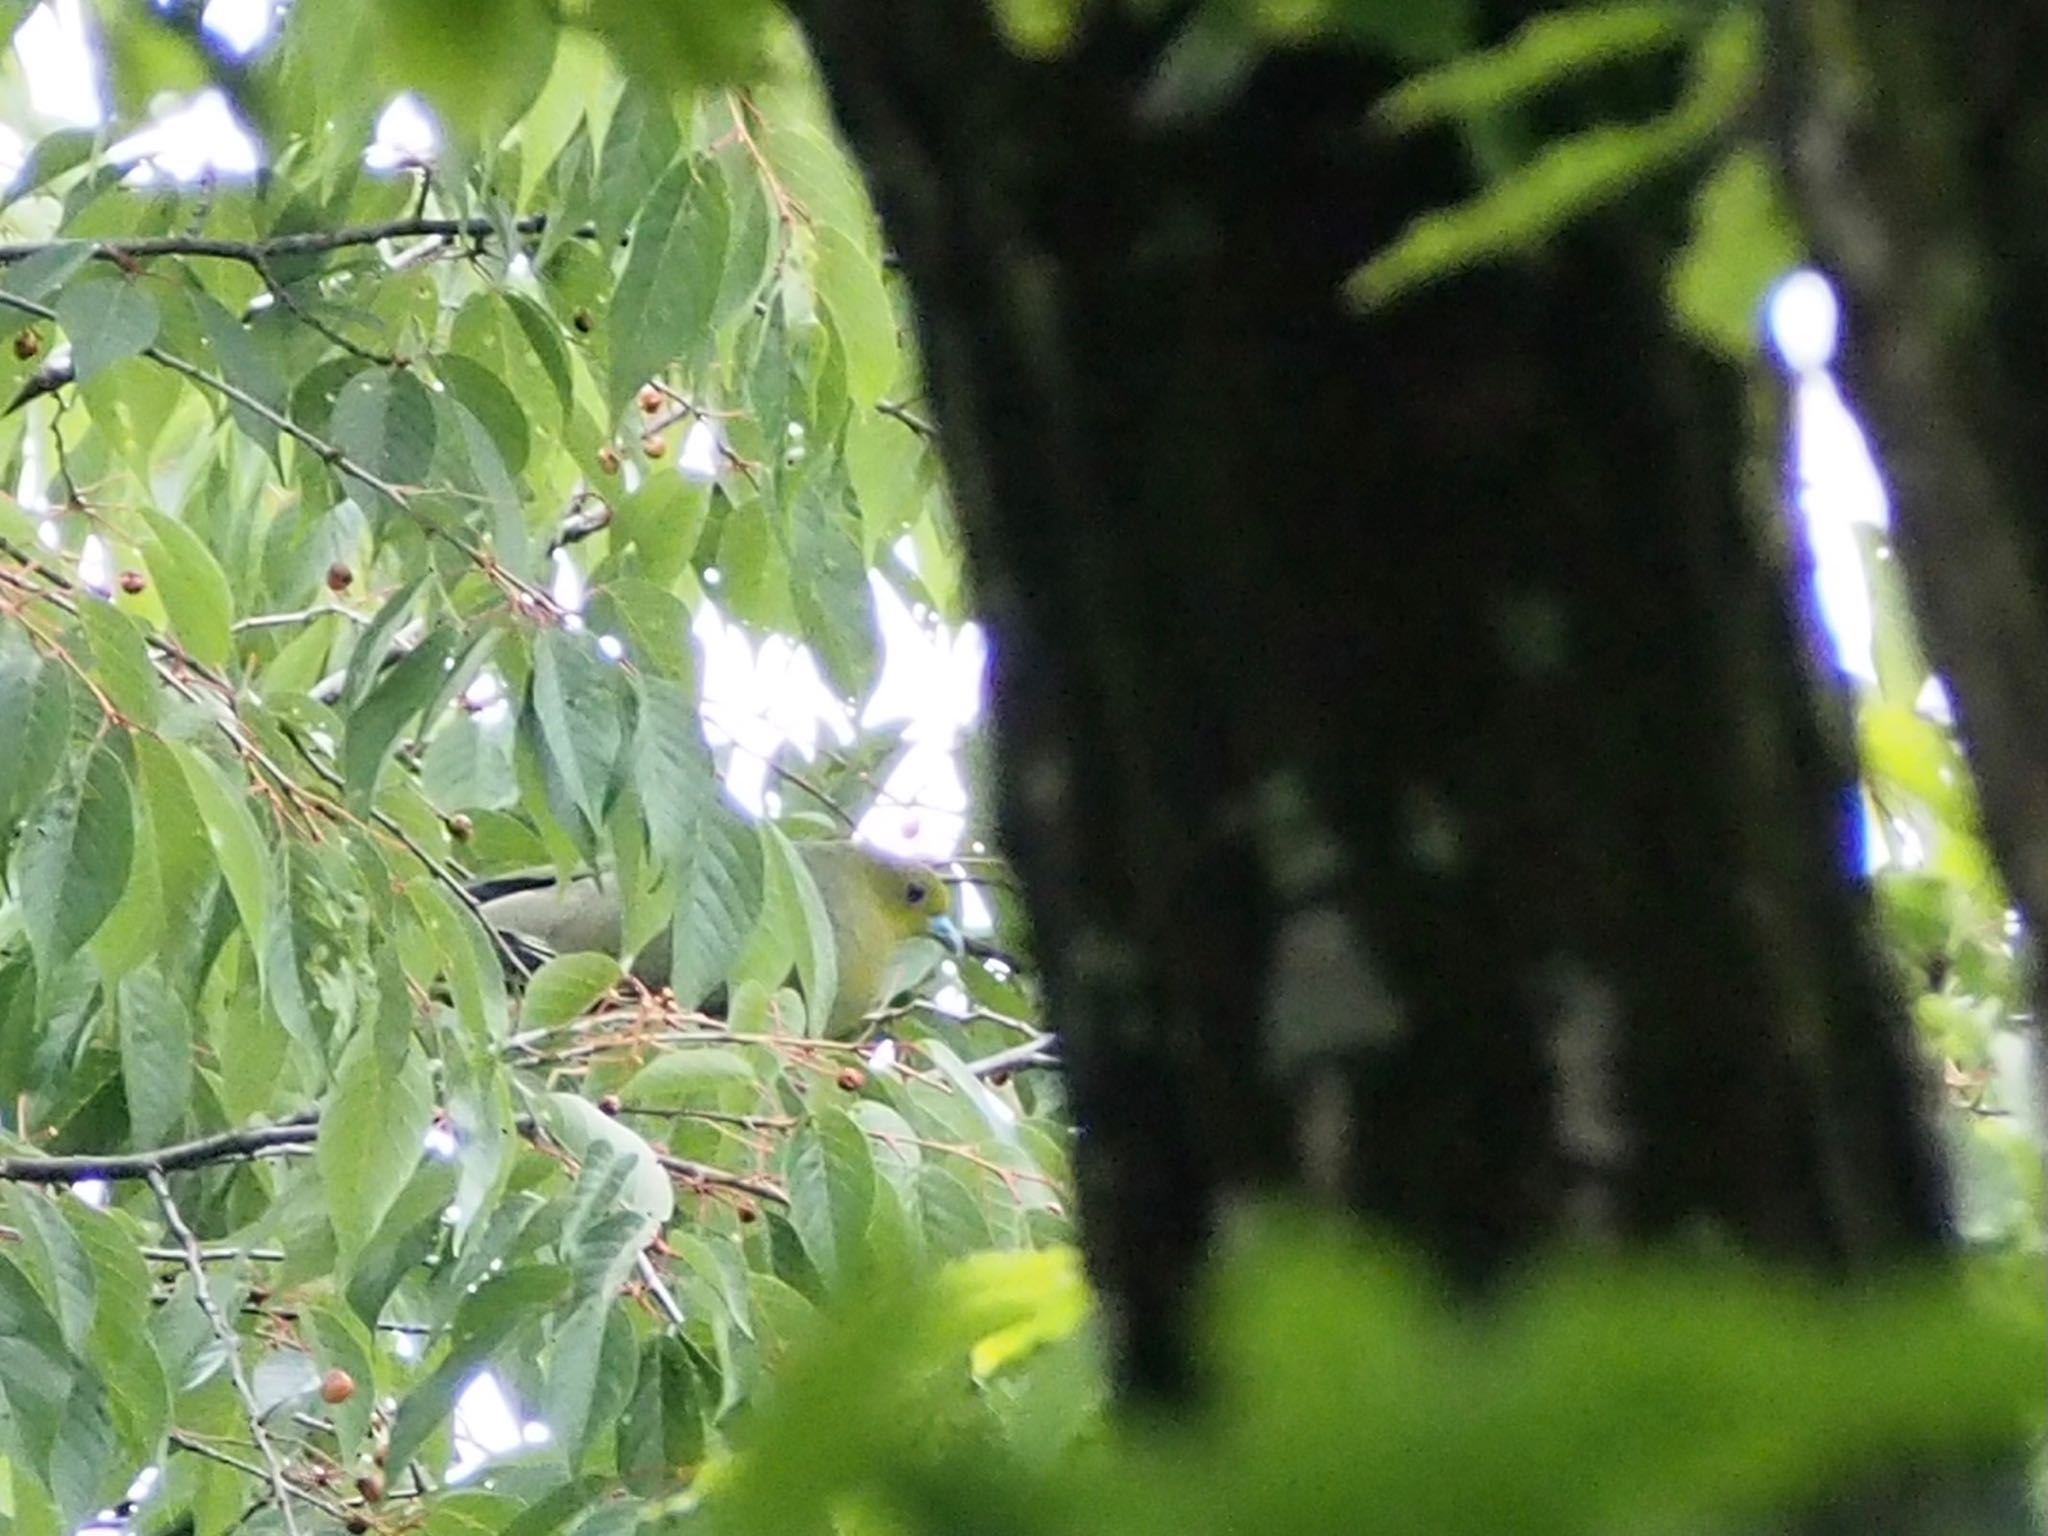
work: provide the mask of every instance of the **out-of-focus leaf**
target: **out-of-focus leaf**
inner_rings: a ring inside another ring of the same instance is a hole
[[[71,342],[74,374],[82,384],[113,363],[139,353],[156,341],[161,319],[156,301],[141,282],[89,274],[67,285],[54,306],[57,318]]]

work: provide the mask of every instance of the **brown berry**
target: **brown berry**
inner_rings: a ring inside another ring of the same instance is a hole
[[[347,1516],[344,1522],[345,1528],[352,1536],[362,1536],[371,1529],[369,1519],[360,1512],[351,1511]]]
[[[322,1400],[329,1405],[339,1405],[349,1400],[355,1393],[355,1383],[351,1375],[345,1370],[335,1368],[327,1371],[322,1378],[320,1393]]]
[[[574,329],[580,334],[589,334],[594,328],[594,320],[588,309],[579,307],[572,313],[571,322]]]
[[[621,462],[618,452],[610,444],[600,448],[597,457],[598,467],[607,475],[616,474],[619,470]]]
[[[865,1074],[858,1068],[849,1067],[842,1070],[837,1077],[837,1084],[840,1089],[849,1092],[857,1092],[864,1086],[866,1079]]]
[[[372,1504],[380,1503],[384,1499],[386,1488],[383,1476],[379,1472],[374,1471],[363,1474],[356,1479],[356,1488],[366,1502]]]
[[[654,414],[662,409],[665,397],[659,387],[651,383],[642,387],[638,396],[639,407],[643,413]]]
[[[1006,1071],[1000,1071],[990,1074],[988,1081],[991,1087],[1000,1088],[1006,1085],[1010,1080],[1010,1074]]]
[[[741,1200],[735,1207],[735,1213],[739,1221],[743,1224],[750,1224],[758,1220],[760,1212],[758,1207],[753,1201]]]
[[[17,333],[13,340],[13,351],[17,360],[28,361],[40,354],[42,347],[41,338],[37,332],[32,329],[25,329]]]
[[[668,450],[666,440],[656,434],[646,434],[642,440],[642,449],[645,456],[651,459],[661,459]]]
[[[146,575],[141,571],[133,569],[125,569],[119,573],[118,583],[122,591],[130,595],[138,594],[146,590],[148,583]]]
[[[621,1102],[617,1094],[608,1093],[598,1098],[597,1105],[601,1112],[608,1116],[616,1117],[621,1111]]]
[[[326,574],[326,583],[330,591],[340,593],[348,589],[354,580],[354,574],[350,566],[345,562],[337,560],[330,565]]]
[[[474,834],[474,821],[467,815],[459,812],[448,815],[445,819],[445,825],[448,833],[452,839],[459,842],[466,841]]]

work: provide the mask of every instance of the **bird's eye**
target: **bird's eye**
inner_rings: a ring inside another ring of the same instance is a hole
[[[921,882],[912,882],[906,888],[905,892],[908,903],[913,906],[923,904],[928,894],[927,887]]]

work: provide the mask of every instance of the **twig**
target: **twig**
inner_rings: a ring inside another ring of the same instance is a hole
[[[72,1184],[89,1180],[160,1180],[164,1174],[227,1162],[247,1160],[278,1151],[311,1145],[317,1137],[317,1121],[307,1118],[276,1125],[251,1127],[207,1136],[149,1151],[126,1154],[88,1154],[0,1158],[0,1181],[34,1184]]]
[[[14,264],[55,249],[88,243],[88,257],[128,268],[136,261],[161,256],[197,256],[235,261],[259,269],[267,262],[380,243],[387,240],[421,237],[488,239],[497,236],[500,226],[490,219],[405,217],[374,224],[278,236],[249,241],[182,235],[84,242],[64,239],[0,244],[0,266]],[[545,231],[546,214],[530,214],[512,222],[513,233],[530,236]],[[576,230],[578,236],[595,236],[594,227]]]
[[[253,1441],[262,1458],[287,1536],[299,1536],[293,1501],[295,1491],[286,1476],[283,1464],[263,1422],[263,1412],[241,1360],[239,1335],[214,1298],[206,1275],[203,1251],[175,1201],[161,1166],[151,1166],[145,1173],[168,1228],[183,1247],[195,1297],[224,1352],[231,1381],[245,1409]]]
[[[231,627],[235,633],[272,628],[278,628],[313,622],[325,617],[334,616],[358,625],[367,625],[369,618],[352,610],[335,604],[319,604],[300,610],[253,615],[234,621]]]
[[[878,413],[898,421],[919,436],[928,440],[937,438],[937,430],[935,426],[917,415],[900,403],[884,400],[876,403],[875,408]]]
[[[661,1276],[646,1251],[642,1250],[637,1257],[636,1264],[639,1274],[672,1326],[682,1327],[686,1319],[682,1308]]]
[[[988,1077],[1002,1072],[1039,1067],[1058,1069],[1064,1067],[1058,1055],[1059,1041],[1055,1034],[1048,1032],[1033,1039],[966,1064],[967,1071],[977,1077]]]
[[[656,1153],[657,1160],[664,1169],[690,1182],[699,1184],[733,1189],[785,1207],[791,1204],[788,1195],[778,1186],[766,1180],[733,1173],[667,1153]]]

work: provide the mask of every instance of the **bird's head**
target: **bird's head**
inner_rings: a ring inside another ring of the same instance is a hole
[[[949,951],[957,955],[964,951],[964,937],[952,915],[951,891],[942,876],[928,865],[891,859],[878,860],[875,873],[884,900],[892,910],[898,931],[906,938],[928,935],[939,940]]]

